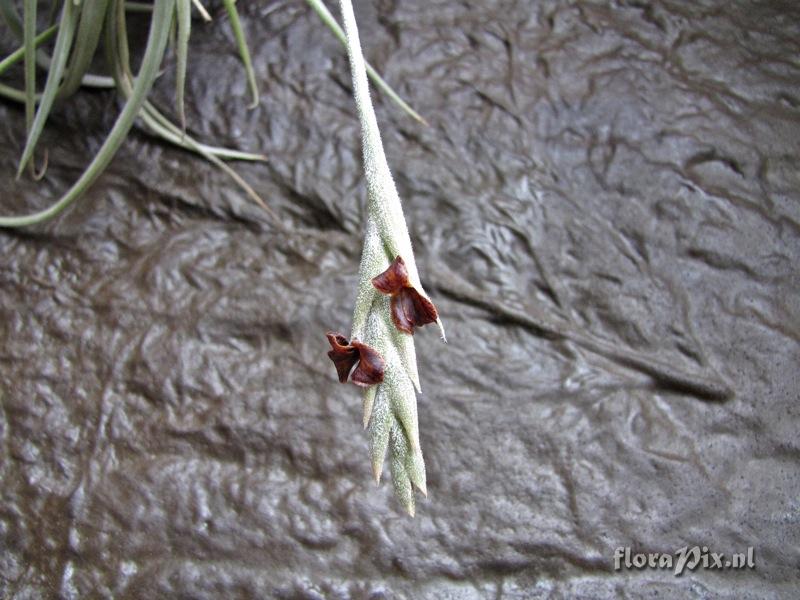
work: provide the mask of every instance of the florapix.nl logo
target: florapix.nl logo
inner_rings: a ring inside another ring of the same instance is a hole
[[[750,547],[744,552],[727,555],[710,551],[707,546],[686,546],[673,553],[662,553],[658,552],[648,553],[632,552],[630,547],[617,547],[614,552],[614,570],[618,571],[622,569],[663,569],[672,570],[676,576],[680,576],[685,570],[692,571],[699,568],[706,569],[751,569],[755,568],[754,548]]]

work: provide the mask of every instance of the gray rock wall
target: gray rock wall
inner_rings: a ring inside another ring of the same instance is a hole
[[[21,232],[0,231],[0,596],[7,598],[795,598],[800,576],[800,500],[798,410],[800,347],[800,10],[795,2],[545,2],[356,2],[365,54],[431,124],[424,129],[378,96],[378,118],[408,219],[423,280],[449,329],[447,347],[427,328],[416,334],[424,392],[418,401],[422,444],[428,467],[428,500],[420,499],[415,520],[403,515],[386,480],[377,489],[372,482],[357,389],[337,384],[323,332],[350,327],[365,201],[358,130],[344,51],[302,1],[240,3],[262,91],[260,107],[247,111],[246,83],[225,18],[193,28],[187,93],[189,129],[203,140],[268,154],[269,164],[236,166],[281,217],[278,228],[221,173],[206,163],[136,131],[89,194],[55,222]],[[25,136],[22,108],[0,103],[0,206],[5,214],[41,207],[75,179],[113,120],[118,105],[108,93],[84,92],[55,112],[43,138],[50,151],[48,178],[40,184],[12,178]],[[669,553],[697,545],[728,555],[754,547],[755,570],[614,569],[614,549]],[[173,72],[167,69],[154,95],[159,107],[171,111]]]

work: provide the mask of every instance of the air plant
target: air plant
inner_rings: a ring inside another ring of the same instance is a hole
[[[343,334],[331,332],[327,334],[331,349],[328,356],[334,361],[340,382],[346,382],[351,368],[355,368],[350,381],[363,388],[363,426],[368,429],[373,475],[379,483],[387,451],[396,496],[413,517],[415,510],[414,487],[427,495],[425,466],[419,439],[416,392],[421,392],[413,335],[415,327],[437,322],[444,340],[444,330],[435,307],[421,285],[401,204],[385,155],[375,114],[369,95],[366,64],[363,58],[351,0],[340,1],[353,82],[353,91],[361,127],[365,174],[368,193],[367,222],[359,274],[359,280],[350,341]]]
[[[33,167],[39,140],[55,100],[72,95],[80,86],[114,88],[124,101],[123,107],[103,144],[75,183],[55,202],[43,210],[21,216],[0,216],[0,227],[22,227],[38,224],[57,215],[83,194],[109,164],[138,119],[149,132],[168,142],[200,155],[227,173],[247,195],[267,211],[271,212],[257,192],[224,161],[229,160],[264,161],[268,158],[262,154],[246,152],[203,144],[187,133],[185,113],[183,109],[192,8],[205,20],[212,19],[200,0],[154,0],[152,4],[119,0],[66,0],[50,5],[53,17],[60,3],[60,13],[56,22],[37,33],[37,0],[23,0],[23,15],[20,19],[14,0],[0,0],[0,15],[10,31],[20,39],[21,46],[0,61],[0,77],[15,63],[22,61],[24,69],[24,89],[0,82],[0,96],[24,104],[27,135],[17,173],[18,179],[27,168],[37,179],[43,175],[44,167],[38,171]],[[176,101],[177,125],[147,99],[162,66],[172,30],[176,57]],[[134,75],[130,65],[126,18],[128,12],[148,13],[150,17],[148,38],[138,74]],[[249,51],[234,0],[223,0],[245,70],[252,99],[250,106],[255,107],[259,102],[258,86]],[[320,0],[306,0],[341,42],[345,43],[342,31]],[[415,119],[422,120],[370,67],[370,75],[378,87]],[[90,72],[94,57],[101,45],[104,49],[108,74],[98,75]],[[40,70],[47,73],[42,91],[37,93],[37,75]],[[50,53],[44,47],[54,36],[55,42]]]
[[[62,0],[59,21],[37,33],[37,0],[24,0],[22,20],[16,12],[14,0],[0,0],[0,15],[21,42],[21,47],[0,61],[0,75],[22,60],[24,68],[24,90],[0,83],[0,96],[25,104],[27,137],[17,173],[18,178],[28,168],[37,179],[42,174],[33,167],[39,139],[56,98],[68,96],[82,86],[114,88],[125,103],[104,143],[76,182],[54,203],[41,211],[21,216],[0,216],[0,227],[33,226],[57,215],[83,194],[108,165],[137,120],[159,138],[200,155],[229,174],[254,201],[270,211],[256,192],[224,160],[264,161],[266,156],[202,144],[187,133],[183,106],[192,6],[206,21],[211,18],[199,0],[154,0],[152,4],[119,0]],[[396,495],[409,513],[414,515],[414,486],[426,495],[425,466],[419,440],[416,392],[421,392],[413,336],[415,328],[435,321],[445,336],[438,313],[421,285],[401,204],[386,160],[368,88],[367,76],[411,117],[424,124],[424,119],[402,100],[363,58],[351,1],[341,0],[344,30],[320,0],[306,0],[324,23],[347,48],[352,73],[354,94],[361,126],[368,199],[368,213],[351,337],[329,332],[330,354],[341,382],[349,380],[364,388],[363,423],[369,432],[373,474],[379,482],[387,452]],[[162,65],[173,30],[176,62],[176,125],[147,99]],[[138,73],[134,75],[130,64],[126,17],[131,10],[150,14],[148,39]],[[257,81],[234,0],[223,0],[245,70],[252,98],[251,107],[259,105]],[[97,75],[89,72],[96,52],[102,45],[109,74]],[[47,73],[41,94],[37,92],[36,76],[39,69]],[[55,36],[55,42],[49,55],[44,46]]]

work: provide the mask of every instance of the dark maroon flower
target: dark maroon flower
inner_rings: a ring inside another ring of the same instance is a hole
[[[413,334],[414,328],[435,322],[438,317],[438,312],[432,302],[423,296],[411,285],[405,263],[401,257],[397,256],[387,270],[372,279],[373,286],[381,292],[391,296],[390,303],[393,321],[398,329],[406,333]]]
[[[346,337],[339,333],[329,332],[326,335],[332,348],[328,353],[329,358],[333,361],[341,383],[346,383],[352,369],[358,363],[351,376],[351,380],[354,384],[365,387],[382,382],[384,377],[384,360],[376,350],[371,347],[356,340],[348,341]]]

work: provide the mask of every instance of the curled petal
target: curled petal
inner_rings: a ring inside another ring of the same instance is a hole
[[[332,348],[328,353],[329,358],[333,361],[341,384],[346,382],[352,369],[356,366],[351,378],[352,382],[361,386],[368,386],[382,382],[384,375],[384,361],[378,352],[369,346],[355,340],[349,341],[341,333],[328,332],[326,336]]]
[[[351,381],[357,385],[364,387],[383,382],[385,364],[383,359],[377,351],[371,347],[355,340],[350,343],[358,352],[360,360],[351,377]]]
[[[414,328],[435,322],[438,318],[438,311],[430,300],[419,293],[410,283],[407,269],[402,258],[398,255],[387,270],[372,279],[373,286],[383,293],[391,296],[391,309],[393,322],[399,330],[412,335]]]
[[[437,310],[431,301],[421,295],[413,287],[405,287],[391,298],[392,319],[398,329],[413,335],[413,328],[435,322],[439,316]]]
[[[410,287],[408,272],[402,258],[398,255],[387,270],[372,279],[373,286],[384,294],[393,295],[399,292],[405,287]]]
[[[359,359],[359,354],[357,349],[353,347],[345,337],[341,334],[332,332],[328,332],[326,336],[332,348],[328,353],[329,357],[333,362],[337,371],[340,383],[345,383],[351,370]]]

